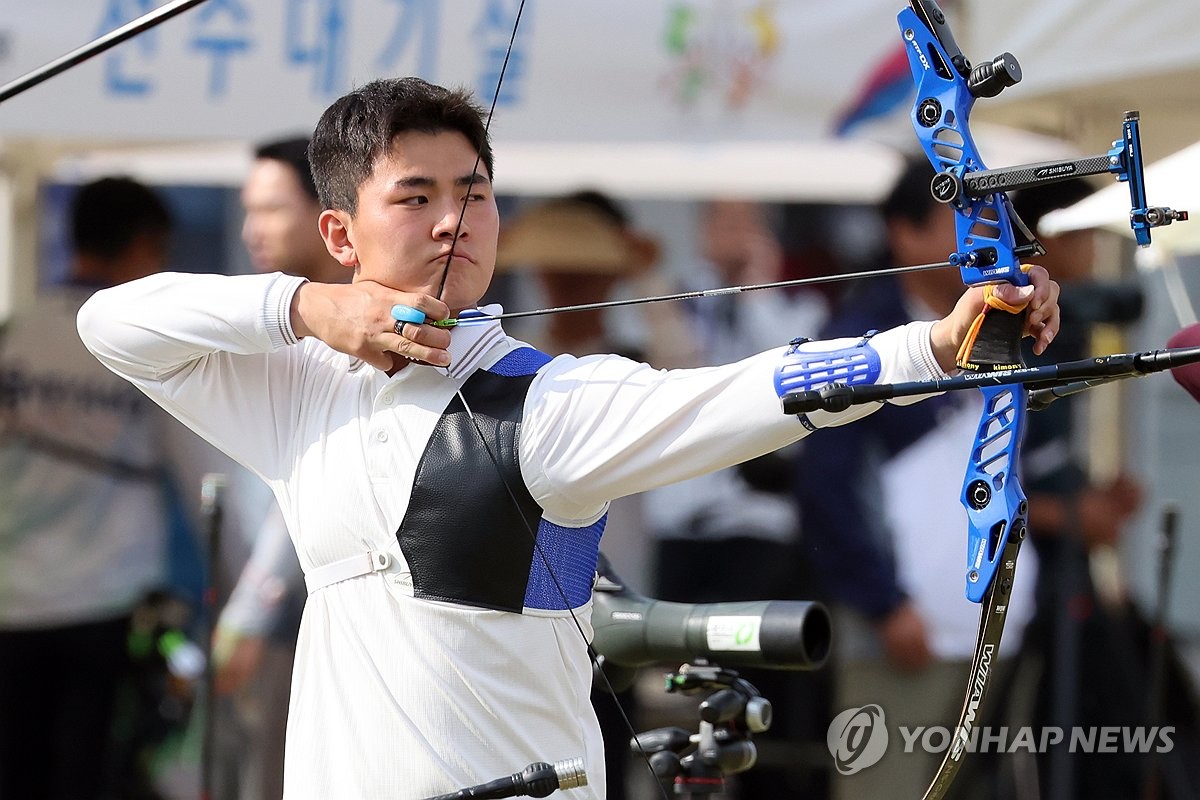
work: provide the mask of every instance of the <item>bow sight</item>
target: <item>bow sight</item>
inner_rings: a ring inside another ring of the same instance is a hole
[[[932,180],[931,191],[936,200],[945,203],[957,203],[965,196],[968,202],[978,200],[989,194],[1031,188],[1073,178],[1109,172],[1119,181],[1129,183],[1131,195],[1130,221],[1138,246],[1149,246],[1150,240],[1149,229],[1188,220],[1188,212],[1161,206],[1147,206],[1142,171],[1139,124],[1140,116],[1138,110],[1125,111],[1121,138],[1114,141],[1108,153],[1066,160],[1046,161],[1010,167],[977,171],[960,175],[953,170],[940,173]]]
[[[949,260],[961,269],[964,282],[971,285],[1002,280],[1020,282],[1019,259],[1042,252],[1040,244],[1019,219],[1003,193],[1106,172],[1129,184],[1131,199],[1130,223],[1140,247],[1150,244],[1150,229],[1188,219],[1187,212],[1147,204],[1143,174],[1138,111],[1125,112],[1121,136],[1105,154],[987,170],[980,159],[966,123],[976,98],[993,97],[1023,78],[1017,59],[1008,51],[974,68],[957,45],[940,8],[931,0],[911,0],[910,7],[901,12],[898,18],[919,93],[912,112],[913,125],[937,172],[930,185],[933,198],[956,209],[960,248]],[[1018,244],[1011,237],[1014,226],[1027,240]]]

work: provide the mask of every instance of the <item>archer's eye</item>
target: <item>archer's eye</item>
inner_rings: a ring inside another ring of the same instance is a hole
[[[418,206],[427,204],[429,201],[427,196],[421,195],[417,195],[415,196],[407,197],[400,200],[400,204],[405,205]]]

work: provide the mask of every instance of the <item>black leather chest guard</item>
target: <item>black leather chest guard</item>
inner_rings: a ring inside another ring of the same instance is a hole
[[[408,510],[397,532],[398,542],[410,568],[416,597],[521,613],[534,553],[534,537],[543,511],[527,490],[519,469],[518,448],[523,403],[534,375],[509,376],[478,370],[465,383],[461,392],[474,416],[474,423],[458,394],[453,397],[436,426],[418,465]]]

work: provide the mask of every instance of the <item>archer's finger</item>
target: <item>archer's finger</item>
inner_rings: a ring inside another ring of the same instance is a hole
[[[1057,282],[1050,278],[1048,271],[1038,265],[1022,265],[1022,271],[1028,274],[1032,291],[1028,303],[1025,335],[1036,336],[1049,321],[1057,316],[1057,306],[1060,288]]]
[[[1034,338],[1033,351],[1040,356],[1049,346],[1059,331],[1061,321],[1060,312],[1057,304],[1053,304],[1048,311],[1044,312],[1044,317],[1042,321],[1036,324],[1030,324],[1026,333]]]
[[[395,321],[405,323],[423,324],[428,321],[446,319],[449,315],[449,308],[440,300],[428,295],[410,294],[404,293],[392,298],[397,301],[391,308],[391,316]]]
[[[408,359],[438,366],[449,366],[450,356],[448,349],[451,334],[447,331],[426,325],[418,325],[411,323],[397,323],[394,333],[384,335],[384,344],[388,350]]]

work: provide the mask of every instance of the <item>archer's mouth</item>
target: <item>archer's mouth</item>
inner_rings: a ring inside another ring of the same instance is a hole
[[[436,257],[435,261],[439,263],[444,264],[451,260],[454,262],[461,262],[471,264],[475,263],[474,259],[468,254],[458,251],[454,251],[453,254],[446,252],[440,254]]]

